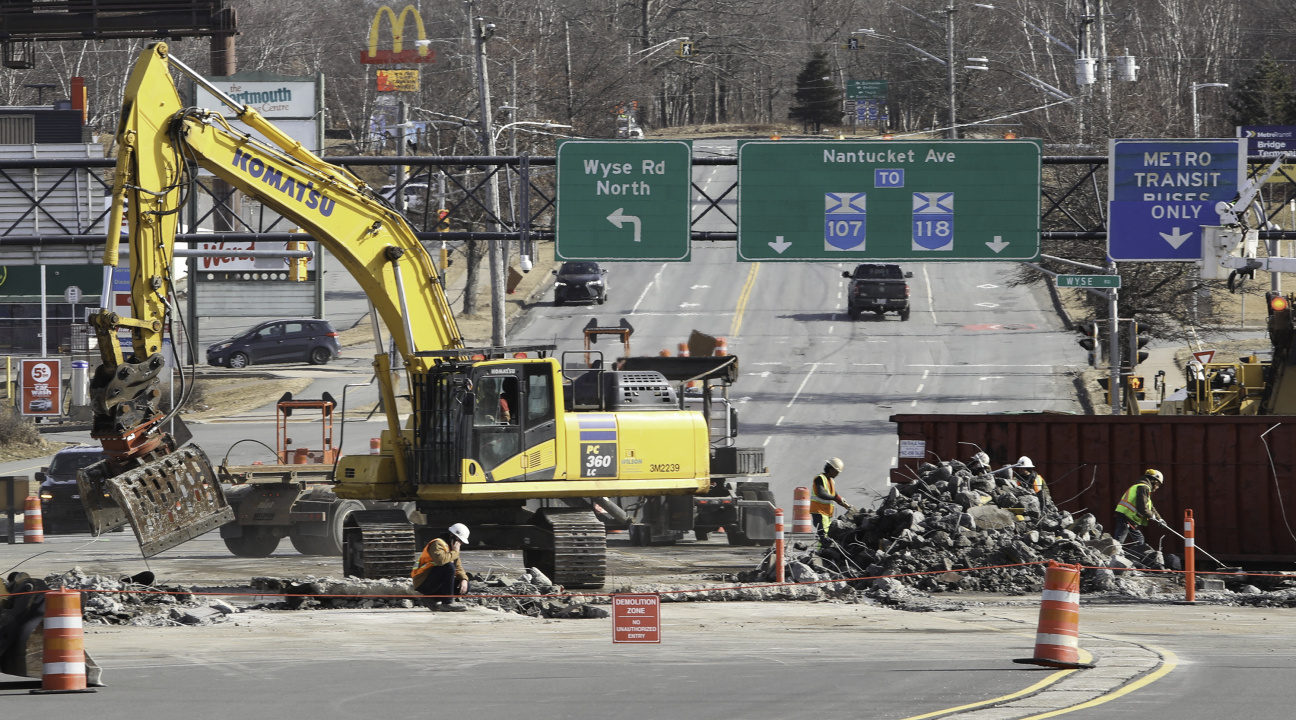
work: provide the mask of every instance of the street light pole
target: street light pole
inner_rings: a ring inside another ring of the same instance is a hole
[[[485,42],[493,33],[495,25],[486,23],[483,17],[477,17],[472,20],[476,49],[476,59],[480,112],[479,117],[483,148],[486,156],[493,158],[496,154],[485,47]],[[488,241],[488,262],[490,271],[491,291],[492,345],[498,347],[505,345],[504,274],[501,251],[498,241]],[[488,195],[488,205],[491,215],[489,227],[492,232],[498,232],[498,218],[500,213],[497,168],[493,168],[486,188]],[[475,10],[476,3],[472,2],[470,9]]]
[[[948,112],[949,126],[948,135],[949,139],[958,139],[956,116],[956,92],[954,34],[954,15],[955,9],[953,0],[949,0],[946,10],[947,16],[947,60],[946,64],[948,84]]]
[[[1200,137],[1200,127],[1198,111],[1197,92],[1198,88],[1215,87],[1226,88],[1230,86],[1226,83],[1193,83],[1191,86],[1191,107],[1193,127],[1193,137],[1196,138]]]

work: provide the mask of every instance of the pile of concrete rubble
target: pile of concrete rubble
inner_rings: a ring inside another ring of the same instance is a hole
[[[1115,571],[1134,568],[1133,555],[1146,567],[1177,567],[1178,559],[1145,546],[1128,554],[1103,529],[1091,512],[1074,516],[1007,478],[988,473],[975,475],[961,462],[953,461],[922,465],[913,483],[893,485],[878,507],[846,513],[835,520],[829,535],[832,544],[818,551],[811,547],[789,554],[791,576],[814,574],[821,579],[893,576],[864,582],[868,590],[891,593],[902,586],[930,592],[958,590],[1019,594],[1040,591],[1043,579],[1043,566],[1020,564],[1049,560],[1087,566],[1081,576],[1082,592],[1117,590]],[[1009,566],[969,572],[955,570],[989,566]],[[762,574],[766,579],[772,574],[767,567]]]
[[[257,609],[364,608],[396,607],[409,608],[426,605],[426,600],[414,590],[409,579],[366,580],[348,577],[344,579],[307,577],[303,579],[256,577],[252,579],[252,589],[286,596],[285,600],[253,606]],[[596,605],[608,603],[607,598],[566,596],[561,586],[554,585],[540,570],[532,568],[515,579],[470,574],[469,593],[459,601],[466,605],[536,617],[573,619],[582,618],[604,618],[609,616],[607,610]]]
[[[133,576],[116,578],[86,573],[78,566],[65,573],[48,575],[45,580],[49,587],[86,591],[82,593],[82,608],[84,623],[91,624],[149,626],[206,625],[221,622],[241,610],[220,599],[195,595],[191,587],[155,583],[152,573],[143,573]]]

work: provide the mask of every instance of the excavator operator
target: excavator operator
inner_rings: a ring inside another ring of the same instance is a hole
[[[1151,494],[1160,488],[1164,482],[1164,476],[1159,470],[1148,469],[1140,480],[1130,487],[1122,497],[1115,510],[1115,520],[1111,535],[1118,542],[1124,544],[1127,537],[1135,544],[1145,544],[1145,539],[1140,528],[1148,523],[1149,519],[1164,525],[1164,521],[1154,507],[1151,500]]]

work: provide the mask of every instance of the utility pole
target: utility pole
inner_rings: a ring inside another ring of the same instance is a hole
[[[1104,124],[1109,138],[1110,136],[1111,112],[1112,108],[1111,95],[1111,71],[1109,63],[1106,40],[1105,25],[1105,0],[1097,0],[1097,18],[1098,50],[1099,54],[1098,63],[1099,76],[1101,84],[1101,91],[1103,96]]]
[[[1109,383],[1112,415],[1121,415],[1123,406],[1121,400],[1121,357],[1119,335],[1118,289],[1108,289],[1109,308]],[[1107,262],[1107,274],[1112,275],[1117,274],[1115,262]]]
[[[949,128],[948,135],[949,139],[958,139],[956,116],[956,91],[954,33],[954,17],[955,9],[953,0],[948,0],[947,11],[947,62],[948,94],[948,114]]]
[[[396,186],[394,200],[396,207],[403,214],[407,208],[405,185],[408,179],[408,174],[403,159],[406,154],[406,131],[409,124],[408,117],[408,107],[406,101],[402,99],[398,103],[398,121],[397,126],[398,130],[396,139],[398,160],[395,184]]]
[[[476,59],[480,112],[479,118],[484,154],[489,157],[496,156],[485,44],[494,31],[494,25],[485,23],[484,17],[477,17],[472,20],[476,49]],[[504,288],[502,256],[498,241],[490,241],[488,255],[491,285],[492,345],[499,347],[505,345]],[[499,200],[498,175],[492,167],[490,180],[487,184],[488,204],[491,215],[489,226],[491,232],[498,232]],[[470,13],[475,14],[476,4],[475,0],[470,5]]]

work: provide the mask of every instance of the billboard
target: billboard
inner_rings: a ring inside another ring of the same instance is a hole
[[[61,359],[39,358],[25,358],[20,360],[20,413],[29,416],[60,416],[62,407]]]

